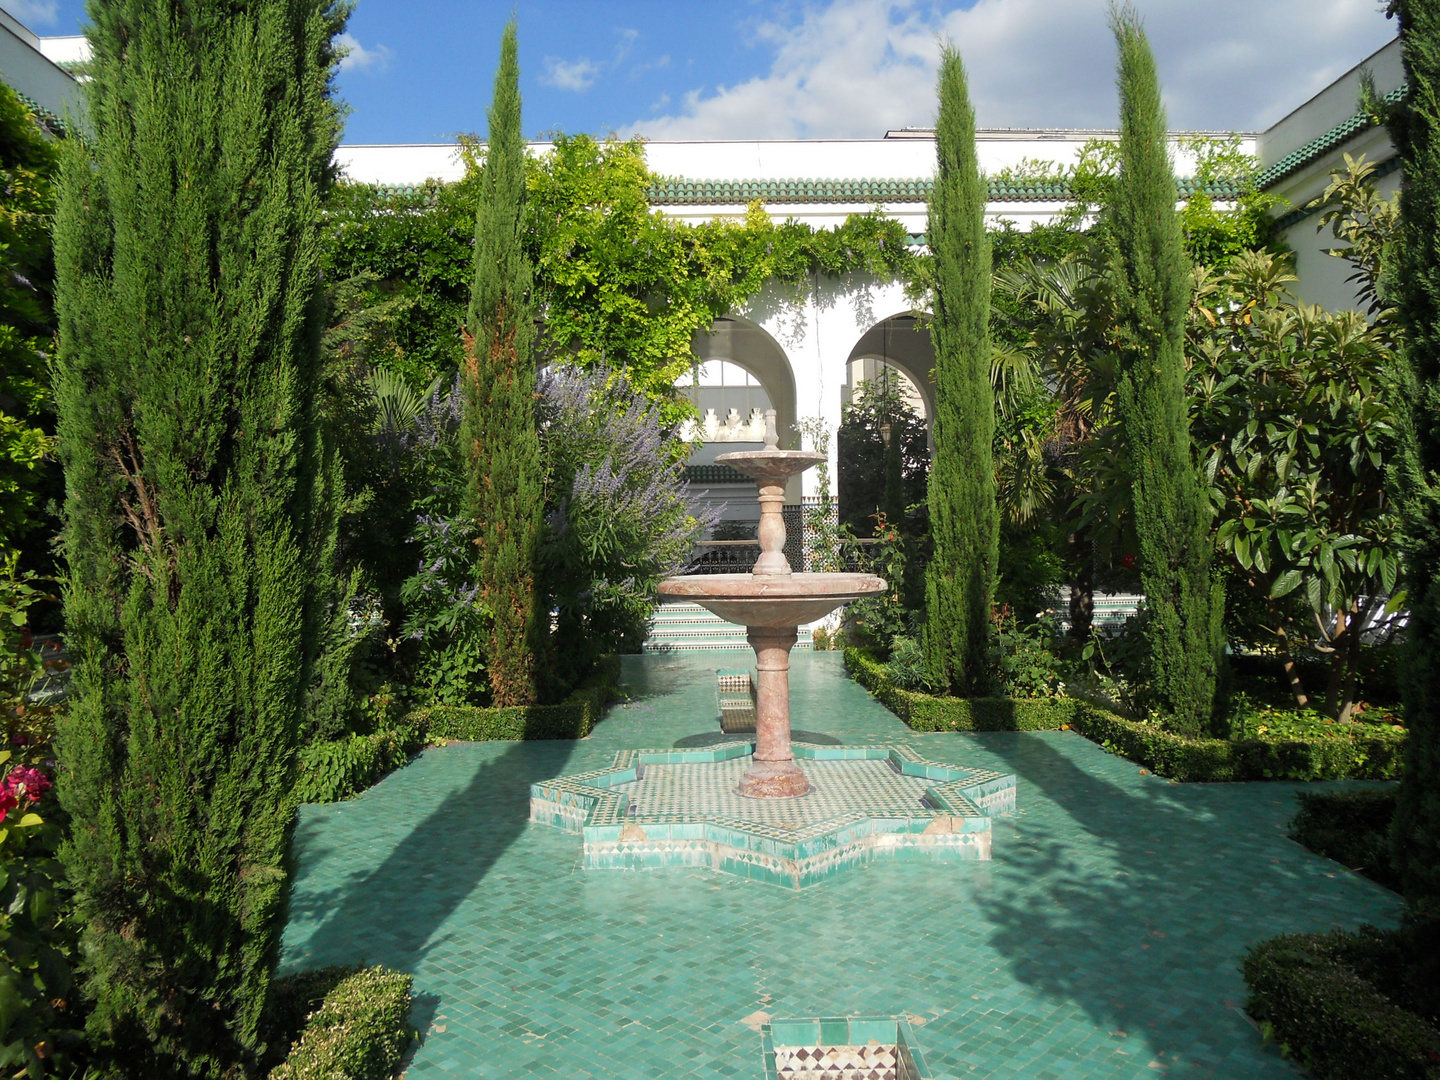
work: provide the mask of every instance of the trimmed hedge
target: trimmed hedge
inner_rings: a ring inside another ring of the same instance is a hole
[[[1336,861],[1396,891],[1400,888],[1399,877],[1391,864],[1389,834],[1396,805],[1397,790],[1392,787],[1338,792],[1296,792],[1300,809],[1288,828],[1290,837],[1315,853]]]
[[[1071,723],[1082,702],[1066,697],[1026,699],[1002,698],[964,698],[930,695],[903,689],[894,685],[881,663],[860,649],[852,647],[844,651],[844,663],[849,674],[912,728],[919,731],[1027,731],[1059,729]]]
[[[1078,698],[1011,699],[997,698],[967,699],[934,696],[896,688],[881,663],[860,649],[845,650],[845,666],[852,677],[916,731],[1053,730],[1068,726],[1107,749],[1142,764],[1158,775],[1182,781],[1207,782],[1263,780],[1397,779],[1401,771],[1404,729],[1373,728],[1365,736],[1329,735],[1306,740],[1290,739],[1191,739],[1168,732],[1158,725],[1130,720]]]
[[[583,738],[602,717],[608,704],[618,699],[619,657],[602,657],[589,677],[559,705],[499,708],[435,706],[410,710],[395,727],[375,733],[316,743],[301,749],[296,794],[303,803],[327,803],[354,796],[402,765],[430,740],[470,741]]]
[[[1286,935],[1262,942],[1248,951],[1241,968],[1251,992],[1246,1008],[1287,1053],[1298,1058],[1320,1080],[1440,1080],[1440,1032],[1420,1016],[1387,997],[1363,971],[1388,974],[1398,950],[1396,936],[1365,927],[1359,934],[1334,933]]]
[[[575,739],[584,738],[602,717],[608,705],[616,699],[620,666],[619,657],[609,656],[598,662],[595,670],[561,704],[493,708],[458,706],[434,706],[413,710],[405,719],[426,732],[429,738],[463,741]]]
[[[1158,775],[1181,781],[1200,782],[1256,781],[1269,779],[1305,781],[1347,779],[1396,780],[1401,772],[1404,729],[1379,729],[1367,736],[1354,737],[1341,734],[1310,739],[1248,739],[1244,740],[1192,739],[1170,733],[1158,725],[1130,720],[1089,704],[1082,704],[1072,724],[1075,730],[1108,749],[1144,765]]]
[[[325,994],[319,1008],[309,1015],[299,1038],[283,1062],[271,1071],[269,1080],[390,1080],[415,1033],[409,1024],[412,976],[374,966],[345,975]],[[315,974],[317,984],[336,969],[326,969]],[[291,996],[291,1005],[303,996],[303,990]]]

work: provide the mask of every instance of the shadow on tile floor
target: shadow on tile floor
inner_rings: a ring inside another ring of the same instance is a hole
[[[436,771],[473,770],[469,778],[452,789],[399,840],[385,859],[371,871],[303,889],[303,900],[292,905],[291,921],[320,923],[305,939],[286,949],[285,966],[293,970],[333,963],[377,963],[410,972],[438,942],[430,939],[473,891],[529,824],[529,784],[562,773],[577,744],[571,740],[515,742],[489,761],[464,754],[454,745],[430,752],[426,765]],[[302,825],[296,837],[297,862],[324,861],[326,854]],[[345,810],[384,812],[379,799],[345,805]],[[413,804],[402,803],[398,812],[414,811]]]
[[[994,889],[977,899],[991,930],[991,946],[1009,960],[1015,979],[1056,999],[1073,1001],[1119,1041],[1139,1036],[1159,1071],[1181,1066],[1224,1076],[1237,1040],[1256,1042],[1240,1012],[1244,991],[1236,968],[1247,944],[1294,928],[1297,915],[1319,928],[1348,920],[1350,914],[1321,905],[1297,913],[1295,899],[1323,868],[1305,866],[1305,855],[1274,850],[1296,785],[1174,785],[1137,775],[1139,767],[1116,757],[1103,777],[1078,766],[1055,741],[1029,736],[986,736],[983,745],[1092,839],[1083,845],[1071,841],[1075,829],[1019,828],[995,863]]]

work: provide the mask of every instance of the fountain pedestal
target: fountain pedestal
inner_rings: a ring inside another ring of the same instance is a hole
[[[774,410],[768,410],[765,450],[722,454],[715,462],[729,465],[757,479],[761,514],[757,532],[761,553],[751,574],[687,575],[662,581],[660,595],[699,603],[722,618],[747,626],[747,638],[757,657],[756,704],[756,748],[751,765],[740,781],[738,793],[755,798],[787,798],[807,794],[811,785],[795,763],[790,743],[789,696],[789,654],[797,639],[798,624],[820,618],[844,603],[885,590],[886,582],[875,575],[844,573],[793,573],[784,554],[786,531],[782,512],[785,480],[824,460],[823,453],[778,450]]]
[[[790,743],[789,688],[790,652],[797,640],[797,627],[750,627],[746,638],[757,655],[756,710],[756,748],[751,766],[742,778],[738,789],[741,795],[764,798],[780,798],[804,795],[810,790],[807,778],[795,763]]]

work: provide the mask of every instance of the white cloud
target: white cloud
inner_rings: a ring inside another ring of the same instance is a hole
[[[597,62],[585,57],[572,61],[552,56],[544,57],[545,74],[541,78],[541,83],[559,89],[582,93],[591,88],[605,71],[616,69],[623,65],[640,36],[640,32],[632,28],[616,28],[617,39],[613,60]],[[632,74],[654,67],[669,65],[668,55],[654,62],[638,65],[632,69]]]
[[[931,0],[834,0],[805,8],[799,21],[762,23],[753,31],[754,43],[775,53],[769,72],[736,85],[691,89],[670,115],[634,122],[632,129],[652,138],[877,137],[889,128],[933,123],[935,71],[942,37],[953,41],[966,61],[979,124],[983,127],[1113,127],[1115,123],[1114,52],[1107,20],[1107,0],[980,0],[967,10],[939,13]],[[1140,6],[1160,70],[1172,128],[1254,129],[1268,125],[1390,39],[1396,31],[1373,0],[1149,0]]]
[[[615,57],[613,63],[619,66],[628,56],[639,36],[639,31],[632,28],[621,28],[616,31],[617,35],[617,43]]]
[[[356,71],[383,72],[388,66],[392,54],[390,49],[383,43],[367,50],[352,34],[342,33],[335,39],[338,46],[345,51],[338,65],[339,71]]]
[[[575,61],[568,61],[547,55],[543,60],[546,71],[540,81],[544,84],[563,90],[583,92],[589,89],[596,81],[600,73],[599,66],[587,58],[581,58]]]
[[[54,25],[58,19],[58,0],[4,0],[0,7],[20,22],[30,28]]]

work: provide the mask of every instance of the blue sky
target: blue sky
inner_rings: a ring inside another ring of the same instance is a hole
[[[955,42],[967,60],[980,126],[1114,126],[1113,56],[1101,0],[518,0],[359,0],[348,30],[353,50],[339,81],[351,109],[346,142],[436,142],[483,128],[501,28],[513,9],[519,21],[526,132],[640,133],[653,138],[878,137],[888,128],[932,122],[934,65],[942,35]],[[1172,128],[1261,129],[1394,36],[1377,0],[1138,0],[1160,65]],[[82,0],[0,0],[40,34],[76,33],[84,14]]]

